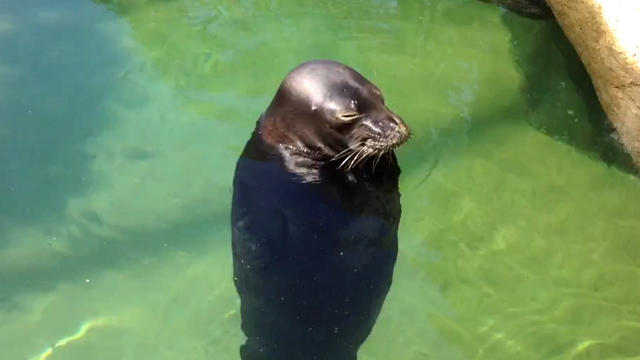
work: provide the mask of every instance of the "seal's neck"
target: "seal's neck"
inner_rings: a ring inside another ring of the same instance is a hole
[[[279,145],[277,148],[282,160],[283,165],[289,172],[298,176],[301,182],[310,183],[320,182],[321,180],[323,168],[326,166],[327,162],[313,157],[301,152],[296,148],[286,145]]]
[[[284,146],[289,150],[294,150],[300,156],[319,161],[328,161],[345,148],[346,142],[343,136],[329,126],[321,115],[301,109],[275,103],[271,105],[258,121],[258,130],[264,141],[273,146]]]
[[[259,161],[276,161],[283,169],[297,178],[302,182],[319,182],[321,178],[320,174],[323,167],[328,163],[324,159],[309,151],[303,146],[296,147],[288,144],[294,139],[272,135],[284,134],[278,131],[273,132],[273,128],[265,127],[262,118],[257,123],[254,132],[243,150],[242,157]]]

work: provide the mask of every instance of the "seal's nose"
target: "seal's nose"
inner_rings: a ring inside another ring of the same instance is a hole
[[[381,138],[385,140],[390,146],[398,146],[405,142],[410,137],[410,131],[400,116],[388,110],[383,112],[378,113],[377,116],[372,116],[369,120],[368,127]]]
[[[384,108],[369,114],[359,124],[368,130],[366,131],[382,145],[394,148],[406,142],[410,136],[410,130],[400,116],[386,108]]]
[[[400,145],[408,140],[410,136],[410,131],[408,127],[401,117],[394,113],[390,112],[389,118],[389,122],[395,128],[393,132],[394,136],[394,142],[396,146]]]

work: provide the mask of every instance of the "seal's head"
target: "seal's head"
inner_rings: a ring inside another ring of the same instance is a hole
[[[376,86],[350,67],[337,62],[325,60],[314,60],[299,65],[288,74],[280,86],[271,104],[260,120],[258,127],[259,134],[266,143],[280,148],[284,155],[307,159],[303,164],[332,164],[341,169],[350,170],[363,164],[367,159],[380,158],[408,140],[410,133],[408,127],[399,116],[386,107],[382,93]]]

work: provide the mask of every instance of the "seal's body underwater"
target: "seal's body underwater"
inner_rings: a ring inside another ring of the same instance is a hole
[[[393,150],[408,139],[410,133],[403,121],[386,107],[380,90],[353,69],[334,61],[310,61],[297,67],[285,78],[267,111],[262,115],[237,164],[235,176],[232,210],[232,241],[235,284],[241,299],[242,328],[248,340],[240,349],[242,359],[297,360],[331,360],[356,359],[357,351],[372,329],[390,285],[397,252],[397,231],[401,212],[398,185],[399,170]]]

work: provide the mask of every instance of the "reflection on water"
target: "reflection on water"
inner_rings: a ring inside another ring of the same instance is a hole
[[[360,351],[362,359],[622,359],[640,356],[636,281],[640,266],[638,179],[619,170],[620,153],[602,140],[592,93],[581,85],[585,76],[559,65],[576,61],[568,54],[559,54],[553,40],[520,41],[529,28],[544,38],[552,24],[503,15],[500,10],[474,0],[428,1],[208,1],[200,0],[91,2],[76,0],[58,3],[7,1],[0,3],[0,196],[0,346],[6,359],[35,359],[57,343],[46,359],[237,359],[241,342],[238,298],[233,287],[228,219],[233,166],[248,135],[284,73],[308,58],[332,58],[351,65],[384,89],[388,104],[410,123],[415,138],[397,154],[404,173],[400,185],[403,207],[398,258],[391,290],[373,331]],[[110,319],[75,336],[84,325],[99,319]]]

